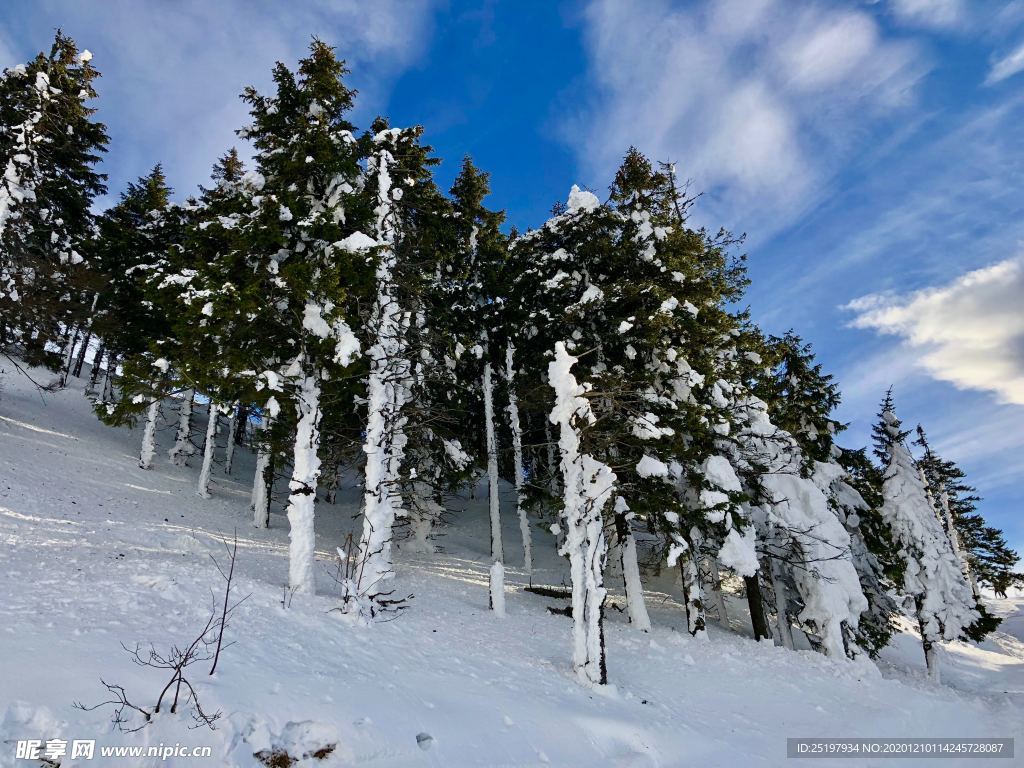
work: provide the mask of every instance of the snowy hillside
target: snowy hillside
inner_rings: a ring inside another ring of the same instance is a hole
[[[901,736],[1018,737],[1024,737],[1024,597],[993,601],[1003,628],[982,645],[947,644],[942,652],[944,685],[926,681],[919,639],[908,634],[895,639],[878,666],[753,642],[740,601],[730,602],[737,628],[710,626],[708,640],[692,639],[686,631],[675,569],[666,569],[646,596],[655,627],[648,635],[628,626],[620,610],[610,610],[607,632],[610,689],[597,693],[580,685],[571,667],[568,618],[547,611],[567,603],[524,591],[520,552],[507,543],[507,618],[499,619],[488,608],[489,531],[486,493],[479,490],[455,515],[461,524],[441,532],[436,555],[396,551],[396,595],[414,595],[394,620],[364,627],[331,610],[339,605],[334,552],[357,523],[359,489],[346,477],[336,505],[317,502],[317,595],[288,597],[287,524],[278,498],[267,531],[252,528],[249,502],[254,456],[240,447],[231,477],[215,467],[210,500],[196,496],[197,467],[175,468],[165,456],[174,439],[171,408],[160,428],[153,470],[137,468],[140,432],[101,426],[75,380],[70,389],[43,397],[20,375],[7,374],[0,398],[0,742],[0,766],[30,765],[14,759],[15,739],[96,739],[98,746],[178,744],[212,746],[212,758],[64,759],[59,765],[261,766],[256,756],[281,745],[309,755],[303,766],[765,766],[786,764],[786,736]],[[249,596],[230,621],[217,674],[198,664],[192,678],[205,711],[223,713],[214,730],[196,726],[188,714],[162,712],[144,729],[127,735],[111,728],[111,706],[85,712],[72,704],[93,705],[110,698],[101,681],[122,686],[132,702],[151,707],[167,675],[133,663],[122,647],[164,650],[192,641],[224,590],[214,559],[226,564],[225,544],[238,534],[236,597]],[[569,582],[564,561],[554,555],[553,536],[536,527],[534,583],[556,586]],[[516,542],[517,523],[507,488],[502,511],[508,542]],[[621,607],[621,580],[612,580],[613,603]]]

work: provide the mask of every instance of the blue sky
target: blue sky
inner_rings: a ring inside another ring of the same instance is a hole
[[[113,139],[106,167],[112,194],[160,160],[180,193],[193,191],[246,117],[237,95],[246,83],[266,89],[274,60],[295,63],[313,34],[337,46],[354,71],[350,81],[361,91],[356,121],[365,126],[376,112],[399,124],[421,123],[443,163],[440,181],[447,184],[465,152],[492,173],[493,201],[520,228],[539,224],[574,182],[601,191],[630,143],[657,159],[672,160],[703,196],[694,213],[698,223],[747,233],[753,317],[772,333],[794,328],[810,341],[843,386],[848,445],[862,445],[883,390],[893,383],[903,421],[924,424],[939,451],[962,464],[985,497],[983,512],[1024,550],[1024,132],[1024,1],[984,0],[671,0],[484,3],[320,0],[286,4],[269,0],[75,2],[71,0],[7,0],[0,8],[0,66],[16,63],[43,47],[58,24],[92,52],[102,73],[99,108]]]

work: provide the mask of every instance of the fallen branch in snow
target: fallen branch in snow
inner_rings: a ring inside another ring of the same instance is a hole
[[[546,597],[557,599],[569,599],[571,596],[571,592],[568,588],[562,587],[547,587],[542,585],[524,586],[523,591]]]
[[[130,648],[122,643],[122,647],[136,665],[170,671],[170,678],[160,692],[153,707],[149,708],[132,703],[123,686],[100,680],[114,698],[89,706],[76,701],[73,706],[84,711],[91,711],[108,706],[115,707],[112,722],[123,732],[133,732],[143,729],[165,705],[165,700],[170,700],[169,713],[176,714],[180,707],[191,705],[195,727],[206,726],[212,730],[222,715],[220,711],[209,713],[203,709],[196,690],[187,675],[188,668],[199,662],[212,661],[210,676],[216,669],[221,651],[232,644],[223,644],[224,633],[232,613],[249,595],[231,605],[230,598],[237,547],[237,533],[233,548],[227,548],[229,563],[227,572],[214,560],[214,564],[226,581],[222,606],[218,614],[215,601],[208,618],[199,633],[184,647],[173,645],[167,654],[159,653],[151,643],[148,652],[143,652],[140,645]],[[131,713],[139,713],[144,720],[140,724],[132,726]]]
[[[134,732],[142,729],[160,712],[166,698],[171,697],[169,711],[173,714],[177,713],[179,706],[192,704],[193,710],[192,715],[198,725],[205,725],[214,730],[214,724],[221,716],[221,712],[207,713],[200,704],[197,692],[186,676],[187,668],[197,662],[211,660],[213,656],[208,649],[216,643],[213,634],[216,622],[215,611],[207,620],[201,632],[183,649],[173,645],[168,654],[160,654],[152,644],[145,655],[138,645],[133,650],[122,644],[134,664],[171,671],[171,676],[159,694],[155,706],[150,709],[130,703],[123,686],[101,682],[115,698],[90,706],[75,701],[74,706],[85,711],[91,711],[107,706],[114,706],[115,710],[112,722],[123,732]],[[129,728],[131,720],[126,716],[126,710],[132,710],[143,715],[143,723]]]

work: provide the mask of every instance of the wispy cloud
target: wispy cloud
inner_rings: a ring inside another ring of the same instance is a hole
[[[961,114],[932,113],[879,152],[858,155],[857,168],[844,176],[842,190],[805,220],[801,237],[789,237],[784,250],[789,259],[775,259],[753,288],[770,310],[790,313],[808,304],[808,297],[822,297],[829,307],[817,306],[817,314],[835,307],[837,291],[842,303],[857,295],[855,286],[862,286],[859,292],[902,291],[951,280],[958,274],[1002,259],[1024,241],[1024,202],[1019,193],[1019,180],[1024,172],[1024,135],[1015,128],[1024,118],[1024,97],[1011,97],[989,107],[966,110]]]
[[[0,31],[0,70],[7,68],[14,65],[18,62],[11,46],[6,39],[1,29]]]
[[[907,295],[872,294],[853,301],[846,307],[857,313],[852,325],[898,336],[906,341],[908,354],[935,377],[961,388],[995,392],[1002,402],[1024,406],[1024,314],[1021,310],[1021,298],[1024,294],[1024,257],[1015,257],[985,268],[970,272],[946,285],[924,289]]]
[[[927,68],[918,50],[909,42],[886,38],[872,14],[826,3],[773,0],[707,0],[679,7],[667,1],[629,4],[606,0],[594,0],[586,9],[585,35],[595,96],[582,113],[565,120],[565,138],[576,149],[584,169],[596,179],[603,179],[631,143],[659,159],[673,159],[705,195],[701,208],[719,223],[756,230],[761,237],[786,224],[817,199],[816,194],[857,144],[864,130],[909,101],[913,85]]]
[[[960,24],[968,14],[964,0],[889,0],[888,4],[893,15],[900,21],[909,25],[935,29],[950,29]]]
[[[404,3],[399,0],[384,0],[369,4],[351,0],[315,0],[283,6],[270,0],[184,0],[172,3],[138,3],[131,0],[106,0],[102,3],[68,3],[57,0],[11,0],[12,37],[30,48],[17,51],[22,58],[48,45],[54,27],[61,26],[95,54],[94,62],[104,75],[99,84],[101,117],[110,124],[113,144],[109,162],[114,175],[132,177],[159,160],[165,162],[175,183],[185,191],[207,178],[209,168],[220,153],[239,140],[233,134],[248,118],[238,95],[246,84],[269,89],[271,68],[277,59],[292,65],[303,54],[314,34],[334,46],[355,70],[354,79],[378,105],[386,100],[389,81],[419,56],[430,33],[432,2]]]
[[[1024,71],[1024,41],[1021,44],[1009,53],[996,59],[992,64],[985,82],[990,85],[995,84]]]

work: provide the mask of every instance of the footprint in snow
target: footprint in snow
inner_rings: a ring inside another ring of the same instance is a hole
[[[434,743],[434,737],[426,732],[417,733],[416,739],[418,746],[425,751],[431,749]]]

